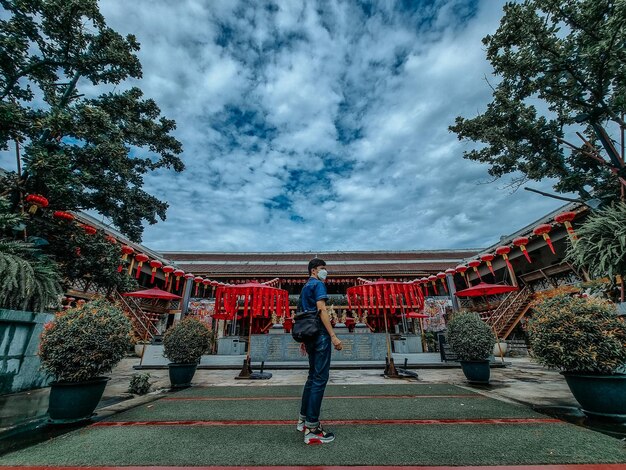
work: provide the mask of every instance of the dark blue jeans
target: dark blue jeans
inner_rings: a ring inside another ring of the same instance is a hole
[[[313,341],[304,344],[305,345],[309,360],[309,371],[308,378],[303,391],[300,416],[305,419],[305,425],[310,428],[316,427],[319,423],[319,418],[321,406],[325,390],[329,377],[329,373],[331,360],[332,344],[330,336],[326,333],[322,333]]]

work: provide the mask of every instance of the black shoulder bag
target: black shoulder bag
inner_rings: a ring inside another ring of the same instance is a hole
[[[294,319],[294,323],[292,329],[292,336],[295,341],[303,343],[311,341],[317,337],[321,332],[321,322],[318,311],[303,311],[302,298],[302,293],[299,299],[296,313]]]

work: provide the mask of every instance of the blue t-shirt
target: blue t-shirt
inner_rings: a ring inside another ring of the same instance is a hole
[[[307,312],[318,311],[316,302],[323,299],[326,300],[328,299],[326,286],[323,282],[311,276],[301,291],[301,299],[303,311]]]

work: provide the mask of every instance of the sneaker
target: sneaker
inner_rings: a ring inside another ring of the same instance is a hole
[[[335,435],[331,432],[324,431],[321,425],[319,425],[314,429],[306,428],[304,436],[304,440],[305,444],[310,445],[330,443],[335,439]]]
[[[303,432],[305,429],[305,420],[300,418],[299,418],[297,423],[296,430],[299,432]]]

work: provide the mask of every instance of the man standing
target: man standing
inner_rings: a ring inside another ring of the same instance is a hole
[[[335,437],[333,433],[323,430],[319,420],[320,411],[325,389],[328,382],[331,358],[331,345],[338,350],[342,350],[342,344],[335,334],[326,309],[327,292],[324,282],[328,274],[324,260],[315,258],[308,263],[308,270],[310,278],[301,291],[302,310],[306,312],[317,311],[322,325],[320,335],[304,344],[309,358],[309,371],[308,378],[303,391],[300,414],[297,426],[297,431],[304,431],[304,443],[309,444],[320,444],[332,442]]]

